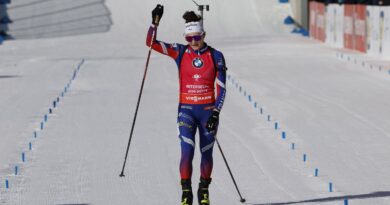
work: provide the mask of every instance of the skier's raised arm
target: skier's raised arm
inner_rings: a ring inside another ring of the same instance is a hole
[[[157,36],[157,29],[159,24],[159,20],[162,18],[163,14],[164,7],[163,6],[158,4],[154,10],[152,12],[152,25],[151,25],[147,34],[146,43],[147,46],[150,47],[152,42],[152,49],[160,53],[171,57],[174,59],[178,58],[179,53],[179,49],[174,45],[176,44],[171,44],[156,40]],[[154,37],[152,41],[153,34],[154,32]]]

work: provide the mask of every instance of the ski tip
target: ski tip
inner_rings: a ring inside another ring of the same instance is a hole
[[[242,203],[245,203],[246,201],[247,200],[243,198],[239,201]]]

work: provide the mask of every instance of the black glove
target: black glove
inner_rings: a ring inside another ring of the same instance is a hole
[[[164,10],[164,6],[159,4],[158,4],[154,10],[152,12],[152,24],[157,25],[159,24],[159,22],[163,15]]]
[[[209,117],[206,127],[209,132],[211,132],[215,131],[218,125],[219,119],[219,112],[215,110],[214,110],[211,116]]]

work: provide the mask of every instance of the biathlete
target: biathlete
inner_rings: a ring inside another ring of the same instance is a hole
[[[193,11],[189,11],[184,13],[185,25],[184,34],[187,45],[177,44],[179,43],[171,44],[156,40],[157,27],[163,14],[163,6],[158,4],[152,12],[152,23],[147,34],[146,45],[158,52],[174,59],[178,67],[180,88],[180,98],[177,121],[178,125],[179,135],[181,142],[181,159],[179,167],[180,171],[182,191],[182,205],[192,205],[193,201],[193,196],[191,183],[192,171],[192,161],[194,156],[195,144],[195,135],[198,128],[199,136],[201,156],[201,162],[200,169],[201,173],[199,187],[197,193],[199,205],[209,205],[209,187],[213,166],[213,158],[212,154],[219,121],[219,115],[223,105],[226,93],[225,84],[227,67],[222,53],[207,45],[204,41],[206,34],[203,28],[202,18]]]

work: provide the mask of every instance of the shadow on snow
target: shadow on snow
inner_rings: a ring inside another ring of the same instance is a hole
[[[334,197],[320,198],[316,199],[312,199],[300,201],[285,202],[275,203],[269,203],[255,204],[251,204],[254,205],[285,205],[294,204],[313,203],[329,202],[338,201],[342,201],[345,199],[351,200],[358,199],[362,199],[379,198],[390,197],[390,191],[381,191],[379,192],[375,192],[367,194],[353,195],[349,195]]]

